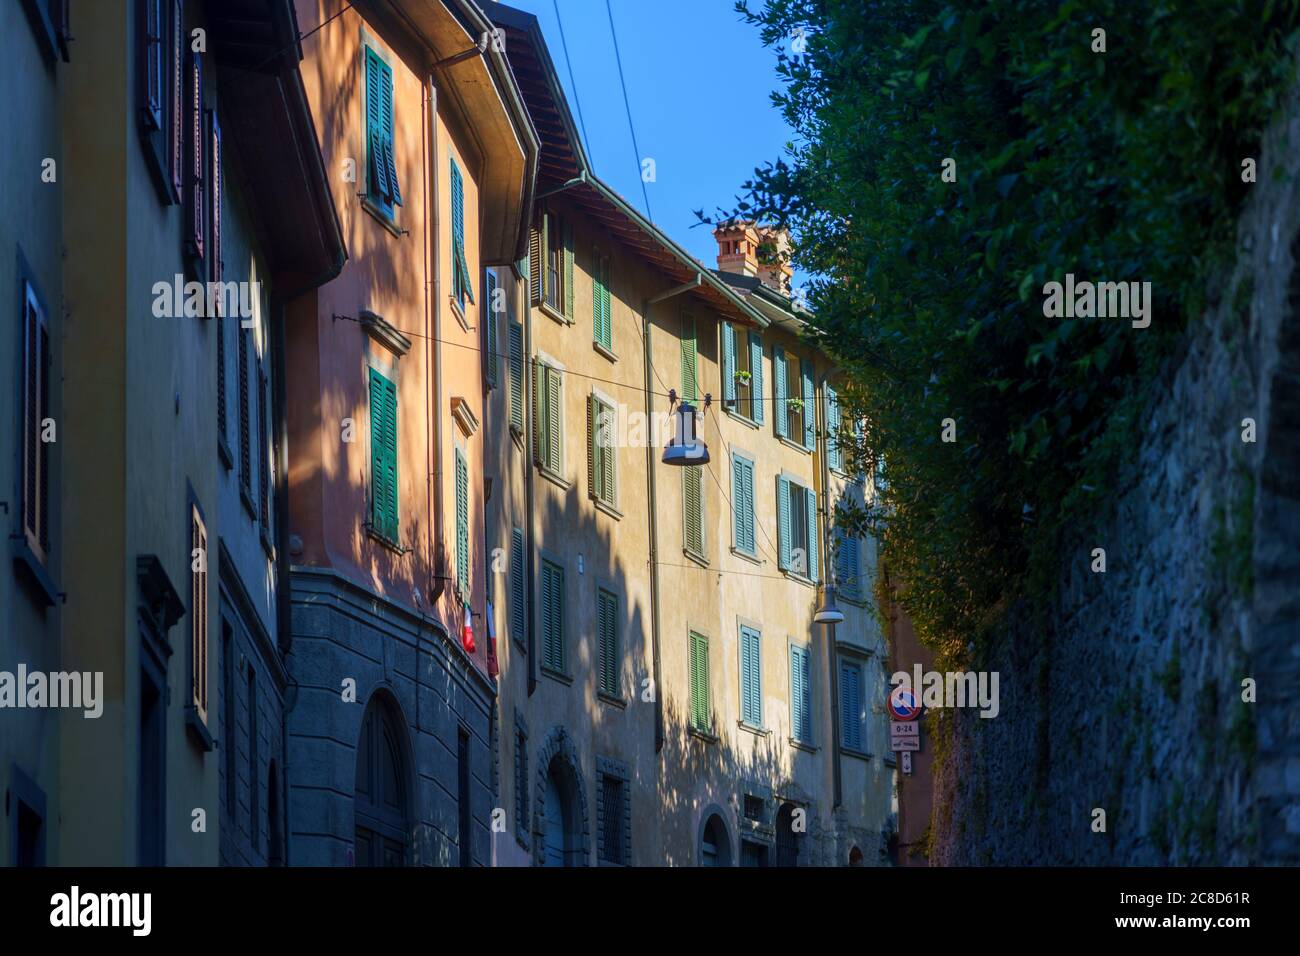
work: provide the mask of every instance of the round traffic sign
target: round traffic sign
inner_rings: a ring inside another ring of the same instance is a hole
[[[920,711],[920,706],[918,700],[911,690],[901,686],[895,688],[889,695],[887,704],[892,720],[907,721],[916,719]]]

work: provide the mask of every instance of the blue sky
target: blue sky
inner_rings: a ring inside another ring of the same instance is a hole
[[[710,214],[720,205],[728,208],[755,167],[782,155],[793,134],[771,102],[770,94],[777,85],[775,52],[761,45],[757,29],[741,22],[730,0],[610,0],[639,152],[655,161],[657,181],[646,184],[652,221],[708,266],[716,265],[716,245],[707,227],[696,225],[695,208]],[[593,166],[602,179],[644,213],[639,163],[629,130],[605,0],[505,0],[537,16],[576,119],[580,104]],[[569,53],[567,62],[554,9],[557,2]],[[571,64],[578,97],[568,77]]]

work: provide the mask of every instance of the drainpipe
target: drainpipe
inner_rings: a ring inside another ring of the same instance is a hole
[[[665,737],[661,667],[660,587],[658,569],[657,524],[656,443],[652,440],[647,442],[647,463],[649,550],[651,589],[651,610],[655,720],[655,750],[658,754],[663,748]],[[649,298],[643,304],[643,355],[644,409],[647,422],[653,422],[652,393],[651,331],[652,327],[651,306],[699,287],[703,282],[703,275],[697,272],[693,280]]]
[[[822,375],[816,394],[822,496],[822,510],[824,517],[822,525],[823,593],[832,576],[833,558],[830,546],[830,525],[832,514],[829,492],[829,474],[827,450],[828,431],[826,419],[825,395],[826,377]],[[835,634],[835,624],[826,624],[830,695],[833,725],[832,736],[833,809],[838,809],[842,803],[842,779],[838,682],[838,669]]]
[[[432,72],[426,80],[426,133],[428,145],[426,208],[425,218],[429,260],[425,286],[426,306],[426,437],[429,449],[426,487],[430,537],[430,580],[428,588],[430,613],[437,620],[437,607],[445,586],[446,574],[441,546],[443,539],[443,519],[440,507],[435,507],[434,485],[437,484],[440,504],[443,439],[441,411],[443,407],[440,316],[441,290],[440,233],[433,215],[437,208],[438,190],[436,135],[437,94]],[[432,295],[428,290],[432,276]]]
[[[524,343],[522,386],[525,390],[523,407],[530,411],[523,416],[525,496],[525,583],[528,613],[526,640],[528,662],[527,679],[527,694],[530,698],[538,686],[538,665],[536,647],[537,602],[532,599],[534,593],[536,540],[535,527],[535,496],[532,425],[535,412],[533,405],[536,394],[533,378],[535,371],[532,355],[532,318],[531,273],[541,265],[532,261],[530,256],[529,273],[525,278],[523,291]]]

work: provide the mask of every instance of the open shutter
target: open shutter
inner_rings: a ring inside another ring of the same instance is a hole
[[[200,280],[206,277],[205,246],[207,196],[205,183],[206,177],[202,71],[202,56],[191,52],[189,62],[188,121],[190,154],[186,214],[188,226],[186,237],[189,257],[193,275]]]
[[[804,435],[803,440],[804,447],[810,450],[814,448],[815,434],[815,418],[813,372],[812,363],[805,359],[801,359],[800,363],[803,404]]]
[[[791,566],[791,555],[792,547],[791,538],[790,493],[791,486],[787,479],[781,476],[777,476],[777,497],[779,552],[779,567],[783,570],[789,570]]]
[[[813,581],[819,581],[819,545],[820,541],[816,492],[810,489],[803,489],[806,501],[806,512],[808,572],[809,579]]]
[[[563,314],[567,319],[572,320],[574,315],[574,242],[572,226],[568,221],[563,221],[562,231],[563,247],[563,283],[564,287]]]
[[[751,332],[748,337],[750,356],[752,410],[752,420],[758,424],[763,424],[765,415],[765,400],[763,370],[763,352],[761,338],[756,334]]]
[[[681,363],[681,394],[684,401],[695,403],[698,393],[698,357],[695,319],[692,315],[682,312],[681,317],[680,359]]]
[[[702,525],[702,487],[700,466],[689,466],[683,469],[683,501],[684,547],[697,554],[703,554]]]
[[[603,479],[599,459],[599,450],[597,446],[597,420],[599,408],[599,403],[594,395],[589,395],[587,405],[587,425],[588,467],[587,474],[589,495],[594,498],[600,498]]]
[[[394,116],[392,71],[388,64],[380,62],[381,95],[381,129],[383,152],[389,188],[388,198],[393,205],[402,205],[402,199],[394,156]]]
[[[530,300],[533,305],[540,305],[544,297],[545,267],[544,253],[546,248],[544,239],[545,231],[546,214],[542,213],[539,217],[540,223],[530,228],[528,261],[529,267],[529,286]]]
[[[511,582],[511,597],[510,620],[511,634],[520,645],[526,646],[527,624],[525,584],[526,578],[524,546],[524,531],[519,528],[513,528],[511,538],[510,566]]]
[[[210,181],[210,209],[211,239],[209,251],[209,268],[212,281],[217,282],[223,281],[222,203],[223,199],[222,164],[222,136],[219,121],[215,110],[208,112],[211,131]]]
[[[365,50],[366,86],[366,128],[367,162],[369,174],[369,194],[382,202],[387,202],[390,194],[384,145],[386,130],[384,121],[383,84],[381,77],[382,62],[373,50],[366,46]]]
[[[496,298],[497,278],[493,271],[488,271],[486,275],[485,332],[485,342],[484,353],[486,364],[486,379],[490,386],[497,385],[497,368],[499,363],[498,348]]]
[[[558,370],[546,368],[547,382],[547,464],[550,469],[558,474],[561,468],[560,421],[560,398],[561,378]]]
[[[535,462],[539,465],[545,464],[544,449],[547,443],[544,433],[546,422],[546,409],[544,404],[546,384],[545,379],[546,367],[534,359],[532,366],[533,398],[532,410],[533,414],[533,450]]]
[[[524,417],[524,382],[523,337],[522,327],[511,320],[509,331],[509,352],[511,389],[510,400],[510,425],[522,434]]]
[[[774,401],[774,424],[775,434],[779,437],[787,437],[788,422],[787,395],[787,374],[785,353],[780,346],[774,346],[773,353]]]
[[[468,600],[470,579],[469,568],[468,501],[468,478],[466,461],[458,448],[455,452],[456,562],[457,585],[463,597]]]
[[[370,369],[370,420],[371,442],[371,524],[375,531],[382,534],[385,529],[385,512],[387,471],[385,433],[385,406],[383,378],[376,370]]]
[[[790,650],[790,671],[791,693],[790,701],[791,717],[791,734],[794,739],[801,741],[807,741],[809,731],[805,709],[807,703],[805,678],[806,674],[804,659],[806,652],[800,648],[792,646]]]
[[[727,403],[734,403],[736,399],[735,370],[735,346],[733,328],[730,323],[723,322],[720,327],[723,358],[722,381],[723,401]]]
[[[386,532],[390,540],[395,542],[399,539],[398,515],[397,406],[395,383],[384,379],[385,407],[385,435],[387,473],[385,485],[386,496],[385,507],[385,522]]]
[[[605,256],[601,263],[604,334],[603,346],[612,351],[613,346],[612,339],[612,308],[611,285],[611,272],[612,260],[611,256]]]
[[[842,470],[843,456],[840,446],[840,412],[837,393],[828,386],[826,390],[827,404],[827,454],[829,467],[838,471]]]
[[[178,201],[184,202],[184,98],[183,65],[186,46],[184,42],[184,16],[182,0],[173,0],[171,33],[172,39],[170,71],[172,75],[171,116],[171,150],[173,187]]]

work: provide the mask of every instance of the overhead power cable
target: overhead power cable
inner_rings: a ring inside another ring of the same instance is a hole
[[[641,167],[643,161],[638,145],[621,61],[621,57],[610,2],[606,0],[607,13],[611,29],[623,98],[633,144],[638,178],[640,182],[646,209],[646,217],[653,223],[653,216],[651,211],[645,179]]]

